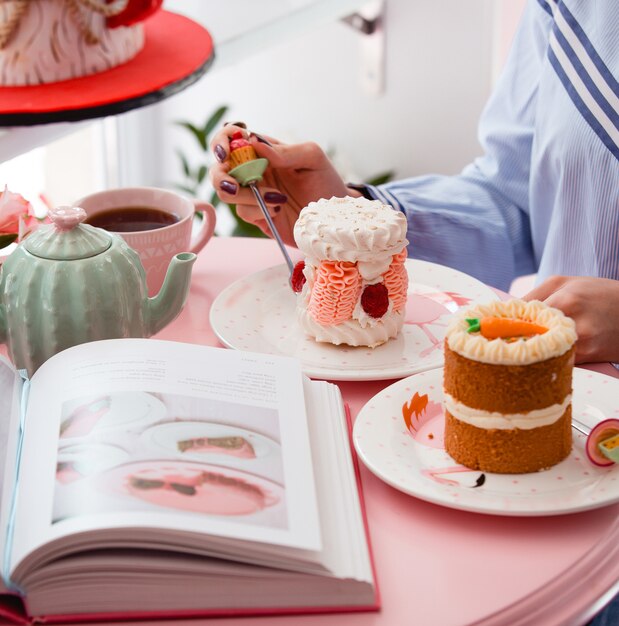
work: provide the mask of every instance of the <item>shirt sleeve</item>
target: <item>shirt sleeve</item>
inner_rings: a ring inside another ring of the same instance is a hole
[[[507,290],[515,276],[535,272],[537,264],[532,248],[528,201],[530,164],[541,67],[546,54],[550,17],[535,0],[530,0],[522,18],[504,70],[482,114],[477,132],[484,153],[457,176],[429,175],[407,179],[369,188],[371,195],[405,212],[408,222],[409,257],[432,261],[456,268],[500,289]]]

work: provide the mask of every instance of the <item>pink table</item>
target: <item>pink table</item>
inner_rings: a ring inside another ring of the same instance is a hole
[[[233,618],[210,620],[193,620],[191,624],[221,624],[225,626],[397,626],[407,624],[447,626],[478,624],[487,626],[533,624],[542,626],[582,624],[619,590],[619,505],[572,515],[537,518],[516,518],[481,515],[436,506],[403,494],[382,482],[362,466],[362,477],[372,543],[383,608],[377,613],[293,617]],[[200,255],[194,269],[190,296],[187,305],[177,320],[159,334],[158,338],[212,345],[220,345],[209,325],[209,308],[220,291],[238,278],[283,261],[274,242],[266,240],[214,238]],[[355,416],[364,403],[392,381],[338,383]],[[614,368],[605,364],[594,369],[615,375]],[[163,623],[179,625],[177,620]]]

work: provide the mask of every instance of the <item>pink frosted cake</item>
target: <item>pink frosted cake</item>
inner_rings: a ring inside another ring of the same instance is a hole
[[[22,86],[56,82],[96,73],[115,67],[132,59],[144,47],[144,31],[141,21],[159,8],[162,0],[116,0],[112,2],[101,0],[8,0],[0,3],[0,86]]]
[[[319,200],[310,204],[302,210],[295,225],[294,236],[298,247],[305,255],[305,261],[296,266],[292,282],[294,288],[299,294],[297,305],[298,319],[304,331],[320,342],[375,347],[398,335],[404,322],[408,283],[405,261],[407,256],[406,237],[407,222],[404,214],[377,200],[372,201],[362,198],[343,197]]]

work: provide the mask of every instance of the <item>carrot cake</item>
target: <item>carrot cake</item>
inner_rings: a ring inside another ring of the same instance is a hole
[[[560,311],[537,301],[512,300],[508,302],[495,302],[468,309],[453,320],[446,334],[444,378],[445,448],[455,461],[473,469],[498,473],[525,473],[547,469],[567,457],[571,449],[571,395],[576,335],[574,322]]]
[[[292,280],[293,289],[299,293],[297,308],[299,322],[306,333],[320,342],[375,347],[398,335],[404,322],[408,283],[405,261],[407,256],[406,221],[404,214],[377,200],[372,201],[365,198],[333,198],[311,203],[301,211],[294,229],[294,236],[297,246],[305,254],[305,260],[296,265]]]

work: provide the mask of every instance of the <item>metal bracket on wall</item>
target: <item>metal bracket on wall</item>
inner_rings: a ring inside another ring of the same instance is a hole
[[[360,79],[362,87],[366,93],[376,96],[381,95],[385,88],[385,10],[386,0],[371,0],[365,4],[356,12],[342,19],[342,21],[358,31],[362,36],[360,40]]]

